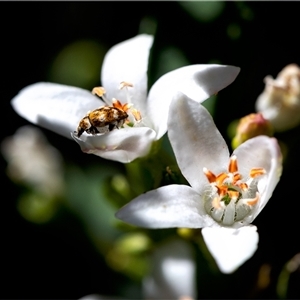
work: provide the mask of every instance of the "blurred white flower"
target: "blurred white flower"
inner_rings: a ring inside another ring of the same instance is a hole
[[[196,299],[196,268],[192,246],[188,243],[181,239],[173,239],[168,241],[156,248],[152,255],[151,262],[151,272],[143,279],[143,291],[144,299]]]
[[[32,126],[24,126],[19,128],[14,135],[6,138],[1,145],[2,154],[8,163],[7,170],[9,177],[16,182],[26,185],[38,192],[46,196],[57,196],[61,194],[63,190],[64,183],[62,174],[63,172],[62,158],[59,152],[47,142],[46,138],[40,130]]]
[[[172,238],[157,246],[154,250],[150,257],[150,273],[144,277],[142,284],[142,291],[143,299],[158,299],[191,300],[196,299],[196,267],[194,254],[192,246],[187,242],[179,238]],[[90,294],[79,299],[82,300],[90,300],[113,299],[121,299],[113,296],[106,296],[95,294]]]
[[[282,131],[287,130],[299,125],[300,121],[300,68],[295,64],[290,64],[283,69],[274,80],[271,76],[267,76],[264,80],[266,85],[264,90],[258,98],[256,102],[256,111],[262,113],[265,119],[270,121],[276,131]]]
[[[202,233],[207,246],[222,272],[227,273],[232,272],[253,255],[257,247],[258,237],[255,226],[250,225],[269,200],[281,174],[282,164],[281,153],[276,139],[265,136],[259,136],[248,140],[237,148],[230,158],[228,148],[225,141],[217,129],[207,109],[180,93],[174,99],[171,105],[168,123],[168,133],[179,167],[190,185],[167,185],[139,196],[119,210],[116,214],[117,218],[134,225],[150,228],[169,228],[173,227],[192,228],[203,228]]]
[[[103,87],[94,88],[94,93],[101,97],[103,101],[88,91],[79,88],[51,83],[37,83],[24,88],[12,101],[12,105],[16,112],[27,120],[67,137],[72,136],[80,146],[83,152],[94,154],[104,158],[126,163],[130,162],[139,157],[147,155],[151,147],[153,141],[160,139],[167,130],[167,121],[170,102],[177,91],[181,91],[195,101],[201,102],[227,86],[236,78],[240,69],[232,66],[212,65],[191,65],[169,72],[156,81],[147,95],[147,75],[149,52],[153,42],[153,36],[142,34],[137,36],[112,47],[105,56],[102,68],[101,79]],[[111,108],[107,109],[98,108],[104,105]],[[78,132],[74,132],[78,128]]]

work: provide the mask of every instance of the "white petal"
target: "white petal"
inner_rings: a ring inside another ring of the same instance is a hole
[[[193,249],[190,244],[181,239],[173,239],[167,241],[156,249],[155,250],[151,258],[151,273],[143,279],[143,293],[144,299],[178,299],[188,297],[192,299],[196,299],[196,266],[194,260],[194,256]]]
[[[150,90],[147,105],[147,113],[150,119],[153,123],[153,127],[157,133],[157,140],[167,131],[167,120],[169,107],[173,97],[178,91],[183,93],[197,102],[201,103],[212,95],[223,89],[234,81],[240,70],[238,67],[218,65],[192,65],[183,67],[170,72],[164,75],[156,81]]]
[[[108,159],[118,161],[123,163],[127,163],[132,161],[137,158],[147,155],[151,147],[151,145],[155,137],[155,133],[152,129],[145,127],[138,127],[134,128],[128,128],[116,129],[106,134],[98,135],[89,135],[84,133],[79,139],[74,132],[72,136],[75,140],[80,146],[82,151],[86,153],[93,154]]]
[[[127,204],[116,213],[116,217],[130,224],[142,227],[151,228],[171,228],[175,227],[196,228],[201,228],[207,226],[215,226],[215,221],[209,216],[208,216],[204,208],[199,195],[193,189],[188,186],[182,185],[168,185],[146,193],[139,196]]]
[[[238,229],[228,228],[223,227],[207,228],[202,229],[202,234],[205,242],[210,252],[214,258],[221,272],[226,273],[232,273],[246,261],[253,256],[257,248],[259,238],[256,227],[251,225],[252,226],[245,226]]]
[[[243,220],[247,223],[251,223],[264,207],[270,198],[280,178],[282,170],[282,155],[276,139],[265,136],[259,136],[248,140],[237,148],[234,153],[237,157],[239,171],[244,176],[248,176],[251,169],[260,167],[265,169],[266,175],[262,176],[258,183],[258,190],[260,194],[260,199],[258,203],[254,208],[251,214]]]
[[[200,193],[208,183],[208,181],[203,172],[203,166],[211,171],[216,175],[227,170],[229,158],[229,153],[227,145],[225,141],[216,127],[212,118],[208,111],[201,105],[182,94],[178,93],[171,104],[168,125],[168,135],[176,157],[179,167],[181,171],[192,187]]]
[[[70,139],[70,132],[76,130],[79,122],[86,114],[90,110],[92,110],[104,104],[88,91],[75,87],[52,83],[41,82],[26,87],[19,92],[19,94],[12,99],[11,103],[15,111],[21,116],[27,120],[64,136]]]
[[[133,88],[129,88],[130,93],[132,92],[133,97],[131,99],[136,108],[141,110],[144,114],[147,94],[147,74],[149,53],[153,43],[153,36],[145,34],[142,34],[120,43],[112,47],[107,53],[103,62],[101,74],[101,82],[106,91],[106,95],[110,101],[113,98],[119,99],[123,103],[128,102],[124,98],[125,92],[119,89],[119,86],[122,81],[125,81],[133,84]]]

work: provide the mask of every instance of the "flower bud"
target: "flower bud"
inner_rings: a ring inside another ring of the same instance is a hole
[[[265,119],[261,113],[253,113],[251,114],[246,116],[240,119],[236,129],[236,134],[232,141],[232,148],[234,149],[247,140],[256,136],[263,135],[272,136],[273,134],[273,129],[271,123],[267,120]]]
[[[270,121],[275,131],[284,131],[292,128],[296,126],[300,123],[300,68],[295,64],[290,64],[283,69],[274,80],[271,76],[267,76],[264,80],[266,85],[264,90],[258,98],[256,102],[256,111],[263,113],[264,118]]]

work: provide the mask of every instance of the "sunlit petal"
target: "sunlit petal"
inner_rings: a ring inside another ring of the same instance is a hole
[[[125,81],[133,84],[133,97],[132,101],[144,114],[145,110],[145,106],[147,95],[147,74],[149,53],[153,43],[153,36],[145,34],[142,34],[120,43],[112,47],[107,53],[103,62],[101,74],[101,81],[106,90],[108,99],[114,98],[121,99],[124,97],[124,92],[118,89],[121,82]]]
[[[170,185],[168,186],[164,186],[141,195],[136,198],[122,208],[116,213],[116,217],[130,224],[142,227],[151,228],[169,228],[176,227],[197,228],[201,228],[205,226],[213,226],[215,222],[205,211],[199,195],[190,187],[183,185]]]
[[[234,81],[240,70],[239,67],[209,64],[207,65],[191,65],[177,69],[166,74],[159,78],[150,89],[147,104],[147,113],[153,123],[154,128],[157,133],[157,138],[159,138],[167,131],[165,120],[168,116],[169,107],[173,97],[178,91],[183,93],[197,102],[201,103],[212,95],[223,89]]]
[[[256,227],[251,225],[252,226],[245,226],[238,229],[228,228],[224,227],[214,228],[207,227],[202,229],[202,234],[205,242],[210,252],[214,258],[218,266],[223,273],[231,273],[233,272],[253,255],[256,251],[259,238]]]
[[[90,110],[92,110],[104,104],[88,91],[83,89],[59,84],[41,82],[39,83],[33,84],[21,90],[18,95],[13,98],[11,103],[16,112],[25,119],[35,124],[53,131],[66,137],[70,138],[70,133],[76,129],[81,118]]]
[[[171,104],[168,122],[168,135],[181,171],[193,188],[199,192],[203,190],[204,185],[208,183],[203,171],[203,167],[213,170],[217,174],[226,170],[228,165],[229,153],[226,143],[216,127],[212,118],[208,111],[201,105],[182,94],[178,93]]]

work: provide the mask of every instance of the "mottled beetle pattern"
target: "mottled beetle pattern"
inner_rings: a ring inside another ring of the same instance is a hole
[[[116,128],[118,129],[123,126],[124,123],[128,116],[127,112],[116,107],[112,106],[102,106],[92,111],[87,113],[87,114],[79,123],[77,130],[77,136],[79,137],[85,132],[94,135],[100,133],[104,134],[109,132]]]

